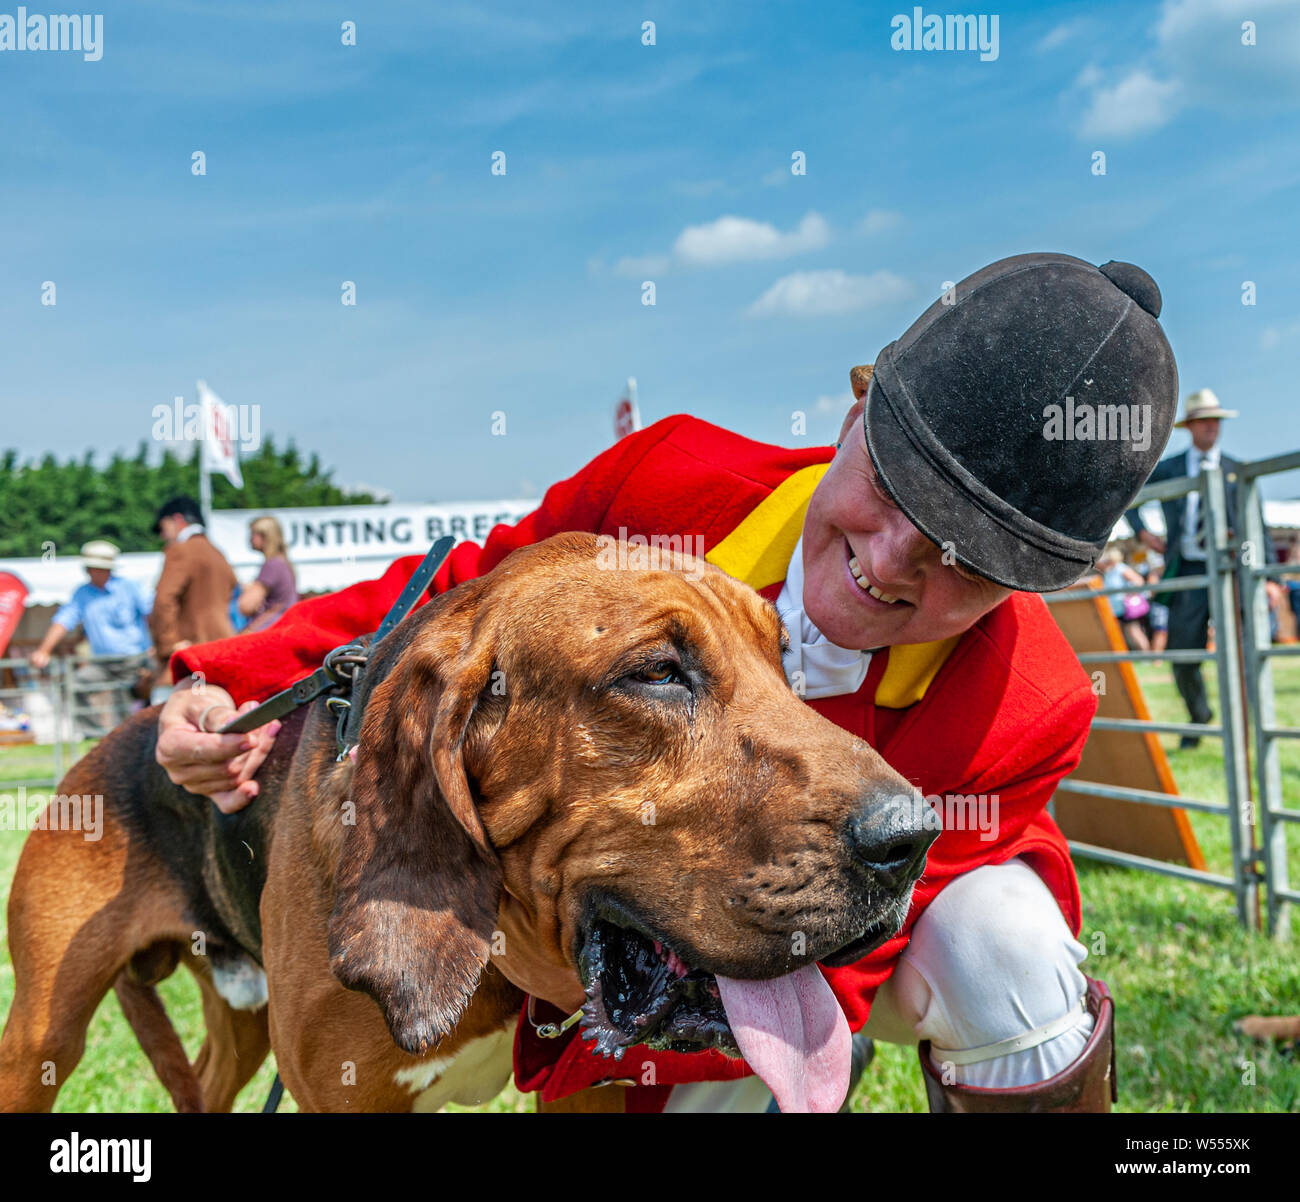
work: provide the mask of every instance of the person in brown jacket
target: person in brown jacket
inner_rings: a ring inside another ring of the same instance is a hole
[[[229,613],[231,598],[238,585],[235,573],[223,555],[206,537],[198,504],[190,497],[178,496],[162,505],[153,528],[165,543],[164,565],[156,591],[151,621],[154,644],[159,659],[165,664],[171,654],[193,644],[228,637],[234,633]]]

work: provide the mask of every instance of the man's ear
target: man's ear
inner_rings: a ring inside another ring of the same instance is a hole
[[[463,758],[466,732],[494,661],[494,640],[476,620],[483,586],[475,580],[425,605],[396,628],[374,651],[364,676],[365,716],[352,784],[356,826],[347,827],[335,881],[335,903],[328,931],[331,969],[344,986],[369,993],[381,1007],[395,1043],[408,1053],[423,1054],[453,1029],[477,987],[496,925],[502,878],[500,864],[487,839],[472,796]]]

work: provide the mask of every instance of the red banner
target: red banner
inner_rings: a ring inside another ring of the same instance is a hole
[[[27,586],[16,576],[7,572],[0,572],[0,658],[4,655],[10,640],[23,614],[23,603],[28,591]]]

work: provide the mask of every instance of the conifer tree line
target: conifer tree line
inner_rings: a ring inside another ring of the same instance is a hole
[[[52,454],[20,463],[16,450],[0,453],[0,557],[40,557],[52,542],[55,554],[69,554],[93,538],[107,538],[124,551],[157,551],[162,544],[151,528],[159,506],[178,493],[198,497],[198,442],[184,459],[168,447],[158,461],[150,462],[147,442],[142,441],[134,457],[117,452],[102,466],[95,462],[95,451],[61,463]],[[378,503],[379,499],[366,492],[345,491],[333,482],[333,470],[323,468],[315,452],[306,461],[292,439],[281,449],[267,436],[257,451],[240,459],[245,488],[236,490],[223,476],[212,476],[213,507],[250,509]]]

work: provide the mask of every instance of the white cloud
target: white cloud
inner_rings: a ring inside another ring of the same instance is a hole
[[[1056,49],[1072,40],[1087,27],[1088,21],[1081,19],[1077,19],[1058,24],[1039,40],[1035,47],[1036,52],[1049,52]]]
[[[1148,53],[1124,66],[1106,70],[1090,63],[1079,75],[1074,86],[1090,93],[1078,132],[1085,137],[1133,137],[1161,128],[1187,107],[1208,107],[1230,112],[1257,112],[1300,107],[1300,5],[1294,0],[1164,0]],[[1253,44],[1243,25],[1250,24]]]
[[[782,258],[825,246],[830,240],[829,224],[818,214],[810,211],[801,221],[796,229],[784,234],[771,224],[734,216],[724,216],[708,224],[688,227],[676,239],[673,249],[674,258],[691,265],[713,265],[723,263]]]
[[[790,181],[792,177],[788,167],[778,167],[764,174],[761,179],[762,185],[766,187],[781,186]]]
[[[1300,319],[1283,326],[1270,326],[1265,328],[1260,335],[1259,344],[1262,350],[1271,350],[1283,344],[1288,344],[1300,338]]]
[[[1104,75],[1100,68],[1091,63],[1082,68],[1075,80],[1075,86],[1081,88],[1090,88],[1098,85],[1102,82]]]
[[[750,316],[790,315],[795,316],[824,316],[846,313],[907,298],[912,294],[912,288],[906,281],[888,271],[880,270],[868,276],[850,275],[839,269],[792,273],[779,279],[754,302],[747,311]]]
[[[1159,129],[1169,122],[1179,109],[1181,85],[1175,80],[1160,81],[1154,78],[1144,70],[1136,69],[1111,86],[1101,86],[1094,91],[1080,127],[1080,134],[1090,138],[1125,138]]]
[[[650,255],[638,257],[623,257],[616,262],[613,269],[615,274],[627,278],[644,279],[665,274],[669,269],[669,259],[665,256]]]
[[[1293,0],[1165,0],[1155,32],[1160,55],[1181,82],[1194,102],[1237,111],[1300,104],[1300,6]],[[1243,22],[1254,22],[1255,45],[1243,45]]]
[[[903,219],[902,214],[894,211],[876,209],[868,212],[858,223],[857,231],[863,235],[873,236],[895,228],[901,224]]]
[[[832,414],[842,417],[854,404],[855,398],[851,389],[846,389],[843,393],[835,395],[822,395],[817,398],[813,406],[813,411],[819,415]]]
[[[687,227],[676,237],[670,255],[627,256],[618,260],[611,270],[620,277],[643,279],[665,275],[674,266],[708,267],[732,263],[779,259],[822,248],[830,242],[830,226],[817,212],[808,212],[794,229],[784,232],[769,223],[731,215],[724,216],[708,223]]]

